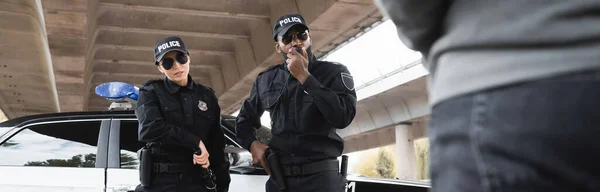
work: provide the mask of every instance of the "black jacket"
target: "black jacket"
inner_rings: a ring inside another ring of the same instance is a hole
[[[352,77],[346,67],[340,64],[317,60],[315,56],[309,55],[309,70],[311,74],[303,84],[294,78],[287,69],[287,64],[283,63],[269,68],[258,75],[251,90],[250,96],[243,104],[237,118],[237,139],[248,151],[251,144],[256,139],[254,129],[261,127],[260,118],[264,111],[269,111],[271,116],[273,137],[269,144],[270,148],[279,154],[281,164],[301,164],[328,159],[335,159],[342,154],[344,147],[343,139],[336,133],[336,129],[343,129],[351,123],[356,113],[356,95]]]
[[[144,142],[160,142],[168,155],[166,161],[176,163],[181,163],[193,165],[192,157],[194,151],[198,149],[199,142],[202,140],[206,147],[210,155],[209,159],[211,168],[217,177],[217,185],[220,191],[228,188],[230,182],[229,167],[229,163],[225,158],[224,150],[225,144],[225,140],[220,121],[220,108],[218,104],[218,100],[211,88],[198,84],[194,83],[190,76],[188,76],[188,85],[184,87],[178,85],[166,78],[163,80],[151,80],[143,84],[139,91],[139,96],[135,113],[139,122],[139,141]],[[201,165],[194,165],[198,167]]]

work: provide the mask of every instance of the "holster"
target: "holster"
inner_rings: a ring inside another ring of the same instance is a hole
[[[144,147],[139,150],[138,151],[138,158],[140,161],[139,171],[140,179],[141,184],[145,187],[149,187],[151,182],[153,169],[152,154],[152,149],[151,149],[147,147]]]
[[[286,186],[283,172],[279,163],[279,160],[274,151],[273,153],[269,148],[265,153],[264,159],[266,159],[267,165],[267,169],[270,171],[271,175],[271,180],[279,187],[280,191],[284,191],[286,188]]]

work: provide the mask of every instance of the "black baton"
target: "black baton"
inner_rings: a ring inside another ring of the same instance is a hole
[[[215,181],[216,178],[211,170],[207,168],[202,167],[201,169],[201,173],[202,177],[203,178],[206,185],[206,188],[211,192],[217,192]],[[193,153],[196,155],[201,155],[201,151],[199,150],[198,150]]]

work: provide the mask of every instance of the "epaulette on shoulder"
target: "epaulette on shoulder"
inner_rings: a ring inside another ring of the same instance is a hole
[[[206,88],[212,92],[214,95],[215,93],[215,92],[212,88],[207,86]]]
[[[347,67],[343,64],[338,62],[332,61],[321,61],[323,65],[324,63],[326,67],[327,66],[333,68],[342,69],[346,68],[347,70]]]
[[[143,83],[142,82],[142,87],[145,87],[146,85],[150,85],[150,84],[163,81],[163,79],[150,79],[152,80],[148,80]]]
[[[275,69],[281,65],[279,64],[275,64],[277,65],[273,65],[269,67],[263,71],[258,74],[258,76],[262,75],[264,73]]]
[[[213,93],[214,95],[215,93],[215,92],[211,87],[203,85],[201,85],[199,86]]]
[[[338,62],[332,61],[321,61],[332,65],[339,66],[346,66]]]

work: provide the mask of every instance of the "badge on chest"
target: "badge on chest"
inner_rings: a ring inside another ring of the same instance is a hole
[[[198,103],[198,108],[202,111],[206,111],[208,110],[207,103],[201,100],[199,100]]]

